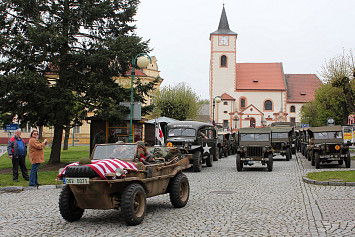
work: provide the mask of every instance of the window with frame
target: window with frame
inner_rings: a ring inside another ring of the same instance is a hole
[[[221,58],[221,65],[220,63],[221,67],[227,67],[227,59],[226,55],[222,55]]]
[[[76,133],[80,133],[80,126],[74,126],[73,128],[73,132]]]
[[[264,110],[272,110],[272,102],[270,100],[266,100],[264,103]]]
[[[223,120],[223,126],[224,128],[229,127],[229,121],[227,120]]]
[[[241,99],[240,100],[240,108],[244,109],[246,105],[246,102],[244,98],[243,98]]]
[[[296,122],[296,118],[295,117],[291,117],[290,119],[290,123],[291,122],[295,123]]]
[[[224,105],[228,105],[228,102],[224,101],[223,103]]]
[[[295,110],[295,106],[291,106],[290,108],[290,112],[297,112]]]

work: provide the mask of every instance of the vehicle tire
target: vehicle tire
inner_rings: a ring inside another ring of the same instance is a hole
[[[140,184],[134,183],[126,187],[122,195],[121,200],[121,207],[122,213],[127,224],[128,225],[136,225],[140,224],[143,220],[146,212],[146,194],[144,189]]]
[[[338,163],[339,165],[343,165],[344,160],[339,160]]]
[[[312,159],[312,157],[309,152],[306,151],[306,157],[308,161],[311,161]],[[313,166],[314,166],[314,165],[313,164]]]
[[[200,151],[195,151],[194,155],[193,164],[193,168],[194,172],[200,172],[202,169],[202,155]]]
[[[223,154],[224,152],[224,157],[228,157],[228,152],[226,148],[225,147]]]
[[[350,168],[351,164],[350,150],[349,152],[348,150],[347,155],[345,159],[345,164],[346,168]]]
[[[267,168],[270,173],[273,169],[273,156],[270,152],[268,155],[268,157]]]
[[[237,171],[242,171],[243,167],[243,163],[242,163],[240,154],[237,154],[236,159],[236,165]]]
[[[78,206],[75,197],[69,186],[70,185],[65,185],[62,190],[59,199],[59,209],[62,216],[65,220],[69,222],[73,222],[79,220],[82,216],[85,210],[79,207]]]
[[[290,159],[291,151],[290,153],[290,148],[286,148],[286,155],[285,153],[286,157],[286,161],[289,161]]]
[[[178,173],[177,175],[170,180],[169,187],[169,192],[171,204],[176,208],[180,208],[184,207],[187,203],[189,198],[190,189],[188,180],[185,174],[182,173]]]
[[[315,165],[316,169],[320,169],[320,156],[318,152],[315,152],[314,155]]]
[[[223,150],[220,146],[218,149],[219,149],[219,158],[221,159],[223,154]]]
[[[216,146],[215,153],[213,155],[213,161],[218,161],[220,156],[219,152],[219,148],[217,147]]]
[[[85,177],[92,178],[100,176],[89,166],[81,165],[77,166],[70,166],[66,168],[65,172],[65,176],[68,177]]]
[[[210,153],[206,159],[206,166],[208,167],[212,167],[213,165],[213,155],[211,154]]]

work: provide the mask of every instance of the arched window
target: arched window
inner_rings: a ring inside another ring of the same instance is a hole
[[[266,100],[264,103],[264,110],[272,110],[272,102],[270,100]]]
[[[222,55],[221,58],[221,65],[220,63],[221,67],[227,67],[227,57],[224,55]]]
[[[290,108],[290,112],[295,112],[295,106],[291,106]]]

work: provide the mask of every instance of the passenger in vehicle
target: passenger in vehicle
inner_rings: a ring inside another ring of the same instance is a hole
[[[135,155],[134,161],[141,161],[143,164],[148,165],[156,162],[154,157],[152,153],[148,152],[146,147],[143,141],[138,141],[137,144],[137,151]]]

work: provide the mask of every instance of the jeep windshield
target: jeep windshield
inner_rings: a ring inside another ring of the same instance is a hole
[[[288,133],[272,133],[272,138],[288,138]]]
[[[269,141],[269,134],[241,134],[241,141]]]
[[[340,138],[341,140],[342,136],[342,132],[341,131],[338,131],[334,132],[324,132],[314,133],[314,139],[335,139]]]
[[[175,129],[170,129],[168,135],[170,137],[195,137],[196,132],[195,129],[187,128],[173,128]]]
[[[97,145],[92,156],[92,159],[96,160],[109,159],[119,159],[128,161],[132,161],[136,152],[137,148],[136,144],[112,144],[108,145]]]

